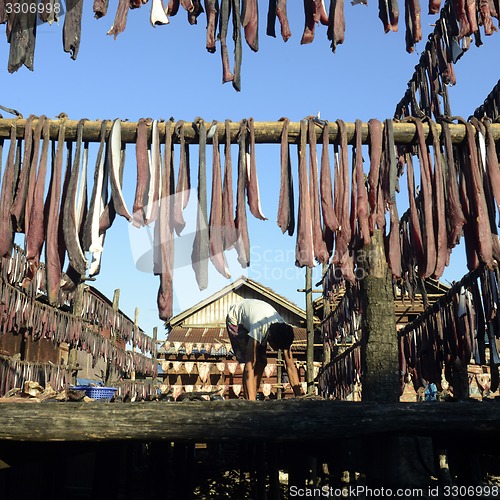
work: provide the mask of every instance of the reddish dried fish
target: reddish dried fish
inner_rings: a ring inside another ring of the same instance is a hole
[[[321,205],[324,226],[333,232],[337,231],[339,224],[334,210],[333,201],[332,178],[329,155],[329,126],[328,122],[325,122],[323,127],[322,138],[322,151],[321,160],[320,183]]]
[[[301,120],[300,125],[300,141],[298,149],[299,163],[299,198],[298,221],[296,249],[295,253],[296,259],[296,265],[299,267],[314,267],[314,250],[311,205],[310,193],[308,184],[306,152],[307,142],[307,120]]]
[[[41,252],[44,240],[45,215],[44,206],[44,197],[46,178],[48,154],[48,150],[50,142],[50,121],[45,119],[42,132],[43,142],[38,171],[29,220],[29,224],[26,233],[26,255],[30,271],[29,277],[32,278],[36,272],[39,266]]]
[[[15,157],[17,145],[17,141],[16,137],[17,131],[17,125],[15,120],[11,125],[10,140],[10,144],[0,194],[0,258],[9,254],[13,245],[14,237],[14,227],[10,211],[12,204],[14,192],[18,178],[18,171]]]
[[[32,115],[26,120],[24,135],[24,148],[23,159],[17,185],[17,189],[10,212],[13,218],[14,226],[17,232],[25,232],[25,225],[24,223],[26,202],[30,175],[31,173],[32,159],[31,155],[32,151],[33,138],[32,123],[36,116]]]
[[[29,224],[29,220],[31,213],[36,182],[37,171],[39,159],[40,145],[43,126],[47,117],[43,115],[38,120],[33,137],[33,147],[30,174],[28,181],[28,190],[26,198],[26,205],[24,211],[25,227],[25,231],[27,231]]]
[[[147,193],[150,180],[148,145],[148,129],[151,121],[141,118],[138,122],[137,128],[136,147],[137,178],[136,185],[135,198],[133,206],[133,226],[139,227],[143,226],[145,222],[145,206],[148,202]]]
[[[313,240],[314,256],[317,261],[324,264],[328,263],[329,255],[324,239],[321,224],[321,216],[319,192],[318,179],[318,168],[316,146],[316,135],[314,119],[312,117],[308,119],[308,136],[310,156],[309,173],[310,171],[310,184],[309,186],[312,222]]]
[[[119,0],[118,6],[113,25],[107,33],[109,35],[113,35],[115,39],[121,33],[125,30],[127,19],[128,12],[130,4],[130,0]]]
[[[209,226],[210,254],[210,259],[217,271],[227,278],[231,278],[224,253],[223,232],[223,213],[221,169],[218,136],[216,132],[213,137],[213,153],[212,176],[212,190]]]
[[[255,52],[257,52],[259,47],[258,42],[258,4],[257,0],[242,0],[241,15],[241,22],[244,29],[244,33],[245,39],[249,47]]]
[[[160,319],[166,321],[170,319],[173,313],[174,234],[174,229],[172,224],[174,189],[173,146],[173,142],[172,138],[174,131],[174,123],[170,120],[166,122],[165,132],[164,167],[163,175],[161,175],[162,183],[160,195],[160,211],[155,223],[154,240],[155,255],[154,256],[154,274],[160,276],[160,283],[157,296],[157,302]]]
[[[430,120],[428,122],[431,136],[432,136],[434,155],[434,184],[433,188],[434,198],[434,208],[436,227],[436,236],[437,254],[436,267],[433,274],[434,279],[439,279],[443,274],[449,252],[447,245],[446,215],[445,210],[445,199],[444,182],[442,162],[443,161],[441,147],[435,123]]]
[[[207,19],[206,46],[207,51],[213,53],[216,49],[215,42],[216,44],[216,29],[219,18],[219,5],[218,0],[205,0],[205,8]]]
[[[293,189],[293,181],[291,169],[291,165],[288,138],[288,129],[290,121],[288,118],[282,118],[283,124],[281,135],[280,155],[281,157],[280,194],[279,198],[277,223],[284,234],[286,230],[290,236],[293,235],[295,227]]]
[[[362,124],[361,120],[356,120],[355,125],[356,142],[355,159],[355,171],[357,183],[357,214],[360,231],[365,245],[370,242],[369,216],[368,195],[365,183],[365,178],[363,168],[362,145]]]
[[[45,253],[47,292],[49,303],[52,305],[57,304],[62,273],[62,265],[59,246],[59,217],[60,209],[63,151],[65,139],[65,131],[66,125],[64,117],[60,122],[57,144],[50,183],[46,202],[47,218]]]
[[[285,42],[291,37],[291,33],[287,16],[287,11],[286,0],[277,0],[276,7],[276,14],[280,23],[281,27],[281,34],[284,41]]]
[[[257,218],[261,220],[267,220],[267,218],[263,215],[261,207],[259,189],[256,166],[255,139],[254,123],[253,118],[248,119],[249,140],[249,144],[246,145],[249,147],[249,155],[247,155],[247,189],[248,201],[251,213]]]
[[[385,228],[385,217],[383,217],[383,206],[378,208],[378,203],[380,188],[380,169],[382,154],[382,146],[383,132],[381,122],[375,119],[370,119],[368,123],[369,133],[369,144],[370,168],[368,180],[369,188],[368,196],[370,207],[369,225],[372,234],[377,224],[379,229]],[[382,217],[379,217],[380,212],[382,212]]]
[[[461,205],[460,201],[457,170],[453,151],[453,147],[450,130],[447,123],[444,120],[441,124],[444,141],[445,151],[447,163],[446,188],[447,201],[446,205],[447,213],[447,219],[449,223],[448,248],[452,249],[456,245],[458,244],[462,233],[462,229],[466,221]]]

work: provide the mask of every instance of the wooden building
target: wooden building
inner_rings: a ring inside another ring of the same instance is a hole
[[[170,390],[176,399],[183,392],[203,391],[210,392],[216,391],[228,399],[242,397],[243,391],[242,382],[243,364],[239,364],[233,355],[225,324],[227,309],[234,303],[243,299],[259,299],[270,303],[288,324],[293,326],[295,335],[292,350],[298,368],[299,376],[305,391],[306,357],[306,315],[304,310],[272,290],[247,277],[243,276],[204,300],[175,316],[167,324],[167,339],[158,354],[161,362],[164,390]],[[268,347],[268,364],[265,370],[260,389],[260,398],[273,399],[291,393],[279,354]]]

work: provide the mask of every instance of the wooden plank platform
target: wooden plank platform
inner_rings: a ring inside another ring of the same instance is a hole
[[[292,399],[280,401],[258,402],[240,400],[228,401],[167,403],[163,402],[119,403],[96,402],[88,403],[37,403],[33,404],[7,403],[0,404],[0,441],[49,442],[74,441],[89,442],[112,441],[188,441],[198,442],[262,440],[280,442],[316,442],[347,438],[390,435],[451,437],[464,432],[493,437],[500,436],[500,401],[489,401],[401,403],[383,405],[306,399]]]

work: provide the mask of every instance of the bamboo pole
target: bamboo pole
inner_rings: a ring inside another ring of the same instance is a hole
[[[256,143],[280,143],[283,122],[277,121],[273,122],[254,122]],[[410,144],[416,140],[416,127],[414,123],[408,123],[394,122],[394,135],[396,144]],[[25,119],[5,119],[0,119],[0,138],[8,138],[10,134],[10,127],[16,122],[18,139],[24,137]],[[102,120],[90,120],[85,122],[83,129],[83,140],[90,142],[99,142],[99,137]],[[137,122],[121,121],[122,141],[125,143],[135,143],[136,139]],[[465,137],[465,124],[449,124],[453,143],[458,143],[463,141]],[[198,136],[192,122],[184,122],[185,141],[194,144],[198,143]],[[70,141],[76,140],[76,133],[78,120],[66,119],[66,139]],[[299,138],[300,122],[290,122],[288,135],[289,143],[297,143]],[[337,141],[338,131],[337,123],[333,120],[329,123],[330,143]],[[53,118],[50,122],[50,139],[57,139],[59,120]],[[236,143],[240,122],[231,122],[230,126],[231,134],[231,142]],[[346,123],[347,134],[349,143],[353,141],[355,123]],[[495,140],[500,139],[500,123],[491,123],[491,129]],[[225,137],[224,121],[219,121],[217,125],[217,133],[220,141]],[[368,123],[362,123],[362,139],[365,145],[368,141]],[[158,124],[160,140],[164,141],[165,131],[165,121]],[[321,124],[316,124],[316,134],[318,139],[322,131]],[[424,133],[428,136],[429,130],[428,124],[423,123]],[[109,119],[105,133],[108,134],[113,121]],[[211,128],[211,122],[206,122],[207,131]],[[36,127],[38,119],[34,119],[32,127]],[[441,126],[437,124],[437,131],[441,134]],[[178,138],[174,133],[174,142],[178,142]],[[149,130],[149,137],[151,133],[151,124]]]

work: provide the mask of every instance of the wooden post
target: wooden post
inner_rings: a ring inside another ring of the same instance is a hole
[[[83,298],[86,285],[82,282],[78,284],[75,295],[72,308],[72,314],[75,316],[80,317],[82,313],[83,305]],[[71,347],[68,354],[68,366],[72,373],[71,378],[71,383],[75,385],[77,384],[78,370],[78,349],[74,347]]]
[[[306,271],[305,285],[306,311],[307,348],[306,368],[307,394],[314,394],[314,329],[313,310],[312,287],[312,269],[307,266]]]
[[[136,330],[137,332],[138,324],[139,309],[137,306],[135,309],[134,322],[135,329],[134,327],[134,334]],[[135,370],[133,370],[130,375],[130,379],[135,382],[136,374]],[[135,353],[135,345],[133,342],[132,349],[132,353]]]
[[[331,350],[329,344],[323,343],[323,366],[327,365],[331,360]],[[323,296],[323,315],[322,320],[328,317],[331,311],[330,301]],[[324,275],[328,268],[328,264],[324,263],[322,267],[322,271],[323,275]]]
[[[152,358],[155,362],[154,367],[155,365],[154,371],[153,380],[157,377],[158,371],[157,347],[157,327],[153,327],[153,347]]]
[[[391,273],[386,262],[383,235],[380,230],[376,230],[373,235],[370,244],[365,246],[360,255],[360,259],[365,273],[361,283],[364,316],[363,320],[362,351],[363,372],[362,381],[362,397],[363,401],[386,403],[399,401],[400,382],[399,369],[398,347]]]
[[[113,311],[118,312],[119,308],[120,289],[116,289],[114,292],[112,305]],[[111,376],[111,363],[109,359],[106,367],[105,384],[106,386],[110,382]],[[112,331],[110,333],[110,341],[114,344],[116,344],[116,332]]]

